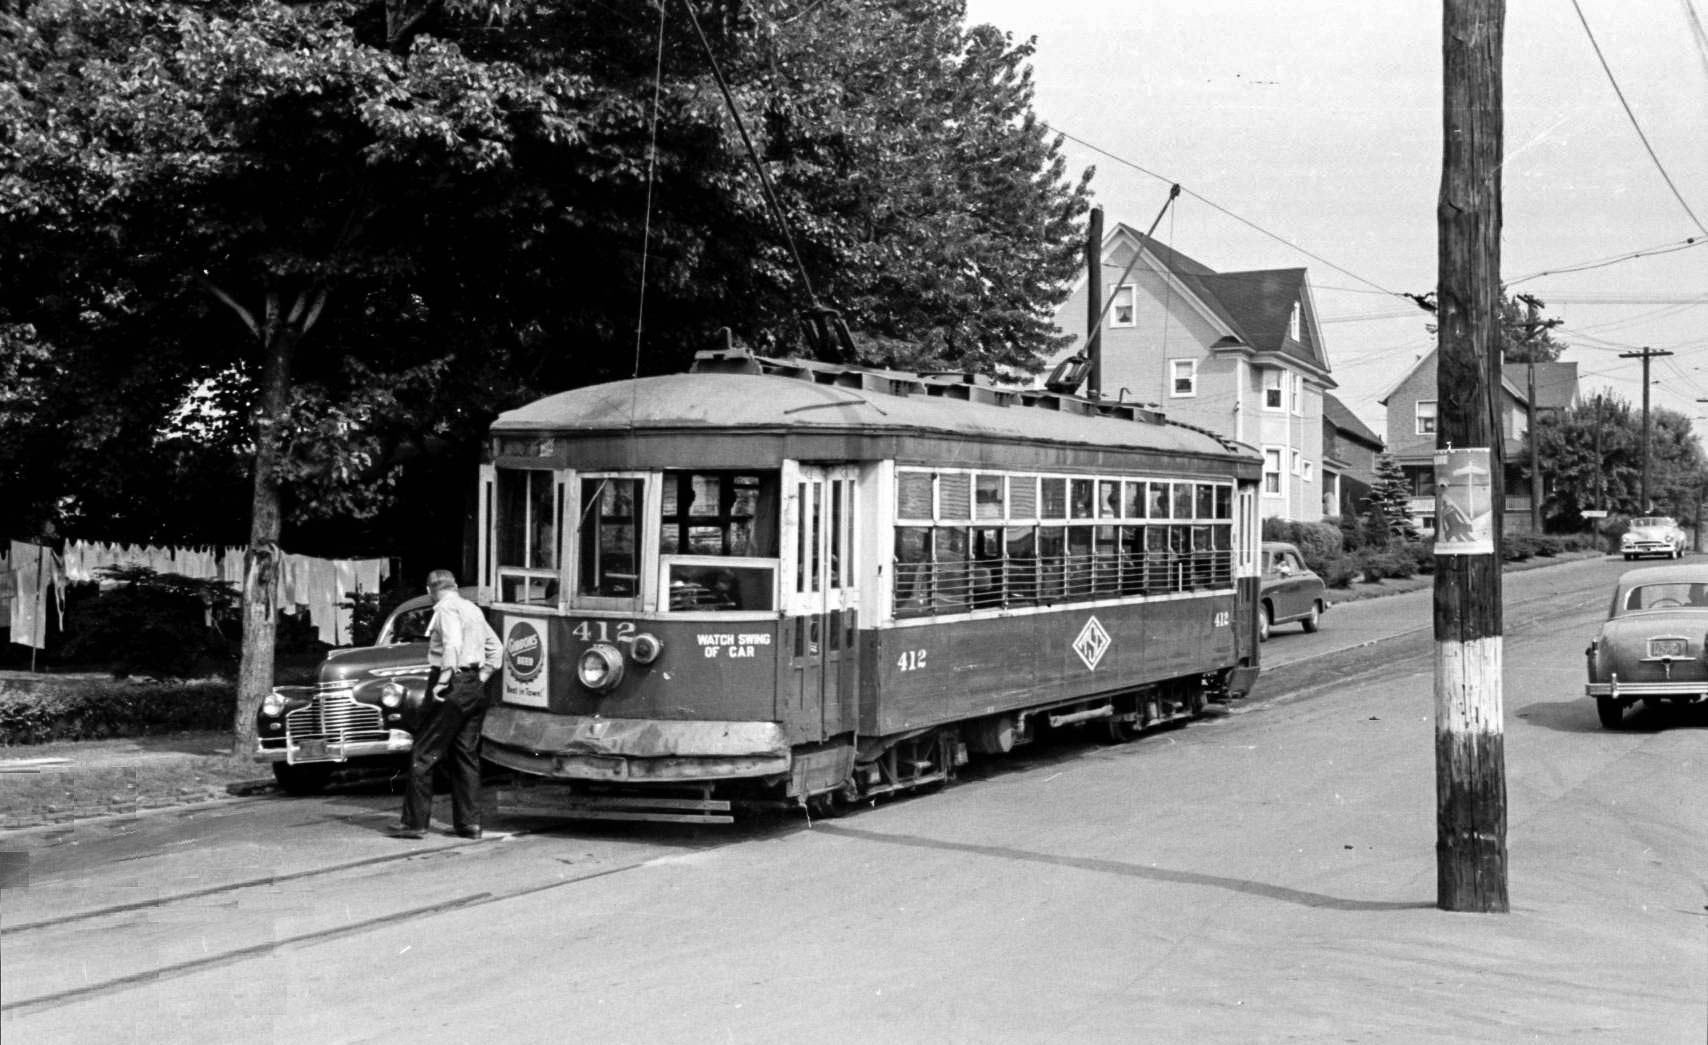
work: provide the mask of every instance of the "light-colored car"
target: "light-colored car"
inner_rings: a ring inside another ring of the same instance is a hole
[[[1267,641],[1273,625],[1298,621],[1305,632],[1317,632],[1321,616],[1329,606],[1323,580],[1309,568],[1295,544],[1280,542],[1263,542],[1262,547],[1262,572],[1260,586],[1259,641]]]
[[[1627,561],[1643,556],[1662,556],[1675,559],[1683,556],[1688,540],[1687,536],[1674,518],[1667,516],[1632,518],[1628,529],[1621,537],[1621,552]]]
[[[1615,586],[1608,617],[1586,651],[1588,678],[1585,694],[1596,701],[1600,724],[1609,729],[1621,728],[1626,710],[1640,700],[1651,707],[1708,702],[1708,583],[1708,563],[1633,569],[1623,574]]]

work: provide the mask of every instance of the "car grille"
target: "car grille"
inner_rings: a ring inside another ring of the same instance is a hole
[[[362,733],[385,733],[381,707],[355,701],[349,691],[317,694],[313,705],[288,712],[285,719],[287,736],[294,740],[309,738],[323,738],[336,739]]]

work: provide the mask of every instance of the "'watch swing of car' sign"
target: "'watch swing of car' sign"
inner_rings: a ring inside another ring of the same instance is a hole
[[[1437,530],[1434,552],[1438,555],[1473,555],[1494,554],[1491,468],[1491,451],[1487,448],[1437,450],[1434,456]]]

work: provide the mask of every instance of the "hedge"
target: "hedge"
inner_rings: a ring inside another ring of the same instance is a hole
[[[235,685],[229,681],[139,682],[91,678],[49,679],[21,684],[0,682],[0,745],[20,745],[163,734],[184,731],[228,730],[232,725],[236,704]]]

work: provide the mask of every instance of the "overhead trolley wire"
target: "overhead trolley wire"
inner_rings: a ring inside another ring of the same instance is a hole
[[[1708,235],[1708,229],[1696,215],[1682,195],[1652,146],[1634,114],[1597,41],[1577,0],[1572,0],[1572,5],[1595,53],[1620,103],[1655,167],[1682,208],[1699,230]]]

